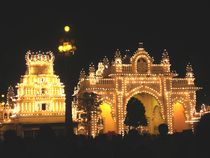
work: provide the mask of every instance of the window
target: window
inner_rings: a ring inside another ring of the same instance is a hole
[[[41,106],[43,111],[47,110],[46,109],[46,103],[42,103]]]
[[[8,116],[6,112],[4,115],[4,118],[7,118]]]
[[[45,94],[46,93],[46,89],[44,88],[41,89],[41,94]]]

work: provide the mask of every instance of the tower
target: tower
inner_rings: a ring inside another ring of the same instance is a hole
[[[186,67],[186,76],[185,76],[187,80],[189,85],[193,85],[194,84],[194,80],[195,80],[193,71],[192,66],[189,62]]]
[[[17,85],[17,112],[16,117],[19,123],[55,123],[64,122],[65,108],[65,98],[64,85],[60,81],[60,77],[54,74],[53,65],[55,57],[52,52],[36,52],[36,53],[28,51],[25,56],[27,69],[26,74],[21,77],[21,81]]]
[[[89,76],[90,84],[93,85],[96,83],[96,79],[95,68],[92,62],[89,66]]]
[[[169,57],[168,53],[166,49],[164,49],[162,56],[161,65],[162,63],[165,72],[170,72],[170,66],[171,66]]]
[[[117,51],[115,53],[115,57],[114,61],[115,67],[116,71],[115,69],[116,73],[121,73],[122,71],[122,59],[120,51],[117,49]]]

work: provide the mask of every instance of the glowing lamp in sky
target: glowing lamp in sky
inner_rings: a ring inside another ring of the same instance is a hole
[[[65,32],[69,32],[70,31],[70,27],[69,26],[65,26],[64,29]]]
[[[75,49],[76,51],[76,46],[74,45],[74,41],[73,43],[71,39],[70,41],[70,38],[66,36],[66,37],[62,39],[62,41],[58,47],[59,54],[60,53],[70,54],[70,53],[74,54]],[[67,34],[70,30],[70,27],[69,26],[65,26],[64,29],[64,30]]]
[[[67,52],[74,52],[76,48],[77,47],[73,46],[70,42],[63,42],[62,44],[58,46],[59,53],[60,51],[61,53],[64,52],[64,53]]]

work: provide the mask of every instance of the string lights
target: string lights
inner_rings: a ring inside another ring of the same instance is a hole
[[[44,53],[38,52],[35,53],[28,51],[25,56],[27,68],[27,73],[22,76],[21,82],[17,84],[17,96],[16,107],[18,110],[16,114],[19,122],[24,121],[34,123],[38,121],[40,117],[51,117],[46,121],[57,122],[64,122],[65,108],[65,100],[64,85],[60,81],[59,77],[54,74],[53,66],[54,58],[55,58],[52,52],[48,52]]]
[[[130,59],[130,64],[124,63],[123,59],[119,50],[116,51],[113,62],[108,66],[107,65],[102,66],[102,62],[99,63],[98,70],[93,69],[93,64],[90,65],[89,70],[89,76],[84,78],[84,74],[78,83],[77,90],[74,94],[75,98],[77,98],[79,94],[83,93],[86,91],[93,92],[99,94],[104,100],[111,101],[109,103],[112,109],[111,113],[115,120],[115,125],[116,129],[115,132],[123,135],[125,128],[124,121],[126,113],[126,106],[128,102],[131,97],[136,96],[143,93],[150,96],[155,99],[157,103],[160,108],[161,117],[166,124],[168,124],[170,134],[177,130],[174,125],[176,124],[174,117],[174,106],[176,102],[180,102],[182,104],[184,111],[184,117],[187,119],[180,123],[193,122],[195,108],[196,102],[196,91],[201,88],[195,86],[194,83],[195,78],[193,73],[192,66],[188,65],[186,69],[186,76],[183,78],[178,77],[177,78],[178,74],[170,69],[171,66],[169,57],[168,52],[164,49],[160,64],[153,64],[154,60],[145,50],[141,43],[141,47],[137,49],[137,50]],[[110,74],[105,75],[105,66]],[[149,127],[154,123],[149,119]],[[94,126],[94,136],[96,130],[95,128],[96,123]],[[148,118],[152,118],[154,116],[148,116]],[[189,128],[192,128],[191,123],[190,124]],[[145,106],[149,106],[148,102]],[[143,97],[141,94],[139,98]],[[75,108],[74,111],[78,111]],[[74,121],[77,121],[76,117]],[[146,112],[147,114],[150,112]]]

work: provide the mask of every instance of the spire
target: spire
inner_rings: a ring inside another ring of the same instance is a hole
[[[138,50],[144,50],[143,42],[139,42],[139,45]]]
[[[117,49],[115,53],[115,58],[121,58],[121,54],[119,49]]]
[[[166,49],[165,48],[162,54],[162,58],[161,63],[164,64],[170,64],[169,56],[168,53]]]
[[[186,72],[192,72],[193,71],[192,66],[190,63],[191,62],[189,62],[186,67]]]
[[[107,69],[109,65],[109,61],[107,57],[105,56],[103,59],[103,64]]]
[[[114,58],[115,62],[114,60],[115,64],[122,64],[122,59],[121,54],[118,48],[115,53],[115,60]]]
[[[84,69],[82,67],[82,70],[80,72],[80,80],[85,79],[86,75]]]
[[[130,51],[131,50],[127,49],[125,51],[127,55],[129,54],[130,56]]]
[[[96,80],[95,76],[96,78],[95,74],[96,76],[95,72],[95,68],[92,62],[89,66],[89,80],[91,85],[96,83],[96,82],[95,78]]]
[[[191,78],[195,77],[194,76],[193,69],[192,70],[192,66],[189,62],[186,67],[186,77]]]
[[[95,68],[92,62],[89,66],[89,72],[95,72]]]

